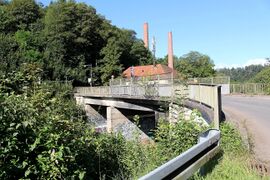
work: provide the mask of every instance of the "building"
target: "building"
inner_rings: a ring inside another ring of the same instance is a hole
[[[176,78],[177,74],[177,71],[165,65],[159,64],[155,64],[157,65],[150,65],[138,66],[134,66],[130,67],[123,72],[123,77],[128,78],[133,77],[137,78],[144,77],[152,77],[156,79],[158,78],[163,79],[169,79],[173,77]]]

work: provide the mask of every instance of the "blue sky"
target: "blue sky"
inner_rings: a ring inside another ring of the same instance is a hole
[[[147,21],[149,25],[150,41],[154,35],[156,39],[156,55],[163,58],[167,53],[167,38],[169,30],[173,32],[174,54],[180,56],[194,50],[209,55],[213,60],[217,67],[228,66],[242,66],[260,61],[266,57],[270,57],[270,0],[225,0],[221,1],[213,0],[138,0],[134,1],[120,0],[81,0],[78,2],[84,2],[96,8],[97,12],[105,17],[118,27],[135,30],[138,38],[143,38],[143,23]],[[43,4],[47,5],[49,0],[40,0]]]

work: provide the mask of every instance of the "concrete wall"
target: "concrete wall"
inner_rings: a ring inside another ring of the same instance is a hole
[[[221,88],[221,94],[225,95],[230,94],[230,84],[220,84]]]
[[[116,132],[120,133],[127,139],[133,139],[133,140],[137,138],[141,141],[144,142],[151,142],[152,140],[142,131],[133,123],[118,109],[114,107],[107,107],[107,128],[108,132]]]
[[[97,110],[94,106],[87,104],[85,104],[84,107],[86,114],[88,117],[88,119],[89,123],[90,123],[95,127],[96,131],[102,132],[107,131],[107,122],[106,117],[99,112]]]

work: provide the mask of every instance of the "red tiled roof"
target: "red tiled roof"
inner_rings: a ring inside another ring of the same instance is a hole
[[[172,69],[169,67],[165,65],[159,64],[154,65],[136,66],[133,67],[134,75],[136,77],[143,77],[147,76],[162,75],[169,74],[173,72],[174,76],[177,74],[177,71]],[[132,67],[130,67],[123,72],[123,76],[129,78],[131,77],[131,71]]]

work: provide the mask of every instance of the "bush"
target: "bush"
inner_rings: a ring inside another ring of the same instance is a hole
[[[66,178],[93,179],[97,179],[104,176],[105,178],[115,176],[120,170],[125,168],[119,158],[122,154],[125,141],[121,135],[96,134],[93,128],[87,124],[85,113],[67,96],[68,91],[60,92],[48,85],[44,86],[40,86],[36,83],[34,88],[27,83],[29,79],[24,79],[20,74],[15,73],[15,77],[19,77],[20,81],[16,80],[1,79],[0,82],[9,82],[7,87],[5,83],[1,83],[0,106],[0,179],[18,179],[22,178],[39,179],[62,179]],[[25,86],[27,88],[17,88]],[[27,85],[21,85],[20,82]],[[14,87],[13,83],[17,84]]]
[[[189,148],[197,142],[197,138],[202,129],[198,124],[192,121],[185,121],[181,120],[174,125],[164,121],[160,122],[156,131],[155,144],[141,144],[138,140],[130,141],[126,141],[121,135],[115,134],[97,134],[94,130],[87,122],[87,118],[84,111],[77,107],[74,100],[70,98],[72,88],[70,87],[55,84],[47,83],[39,85],[37,80],[38,74],[23,72],[14,73],[11,78],[8,77],[0,78],[0,149],[0,179],[111,179],[115,178],[124,179],[133,179],[143,175],[183,152]]]
[[[179,120],[176,124],[171,124],[169,123],[170,122],[164,121],[160,123],[156,132],[156,139],[158,147],[162,153],[162,154],[166,154],[171,158],[177,156],[191,147],[197,143],[199,134],[203,131],[203,127],[199,125],[194,121]],[[167,160],[169,158],[165,156]]]

